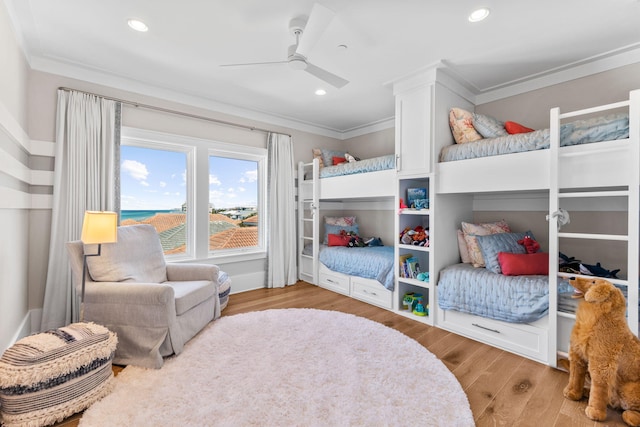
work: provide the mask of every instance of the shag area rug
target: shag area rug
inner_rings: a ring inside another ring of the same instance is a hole
[[[162,369],[154,370],[130,366],[118,374],[113,392],[83,413],[80,426],[344,426],[350,425],[369,426],[393,425],[473,426],[474,422],[467,398],[460,385],[443,363],[416,341],[395,330],[373,321],[345,313],[312,309],[273,309],[220,318],[212,323],[186,345],[182,354],[167,359]]]

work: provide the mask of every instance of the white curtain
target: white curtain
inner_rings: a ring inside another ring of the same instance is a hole
[[[268,136],[268,231],[267,254],[268,258],[267,281],[267,288],[282,287],[296,283],[296,222],[294,184],[295,176],[292,141],[290,136],[270,132]]]
[[[58,90],[56,142],[52,216],[48,266],[41,329],[46,330],[63,326],[77,320],[77,299],[72,283],[65,242],[80,239],[84,211],[89,210],[119,211],[119,168],[120,104],[97,96],[71,91]]]

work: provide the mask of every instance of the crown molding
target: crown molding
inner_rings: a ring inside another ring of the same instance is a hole
[[[636,43],[579,61],[575,62],[543,72],[532,75],[483,90],[476,94],[475,104],[478,105],[562,83],[625,66],[640,62],[640,43]]]
[[[287,117],[261,111],[248,109],[167,88],[154,85],[95,69],[91,69],[79,64],[75,64],[55,59],[35,56],[31,60],[30,65],[33,70],[44,72],[113,88],[180,103],[212,111],[235,116],[244,119],[252,120],[272,125],[280,126],[301,131],[342,140],[379,130],[385,126],[389,119],[346,130],[342,130],[321,126]]]

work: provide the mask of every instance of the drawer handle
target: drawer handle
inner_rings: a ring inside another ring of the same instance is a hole
[[[497,333],[502,333],[498,330],[489,328],[475,323],[472,323],[472,326],[479,327],[477,328],[485,329],[485,330]]]
[[[377,293],[375,292],[371,292],[365,289],[363,289],[362,292],[366,294],[369,294],[373,296],[377,296]]]
[[[337,282],[336,282],[331,279],[326,278],[328,279],[325,280],[329,283],[333,284],[337,284]]]

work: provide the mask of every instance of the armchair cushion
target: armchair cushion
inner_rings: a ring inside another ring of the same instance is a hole
[[[176,316],[180,316],[199,304],[217,294],[216,282],[201,280],[198,281],[165,282],[165,284],[170,285],[174,291]]]
[[[87,256],[87,264],[89,273],[94,282],[134,282],[161,283],[167,281],[166,264],[160,240],[155,228],[151,225],[143,225],[118,227],[118,240],[116,244],[103,244],[101,250],[101,256]],[[85,254],[97,253],[96,245],[85,245]]]
[[[187,263],[183,264],[179,263],[168,263],[166,266],[167,281],[182,281],[205,280],[216,282],[218,282],[219,268],[217,265],[211,264],[205,264]]]

